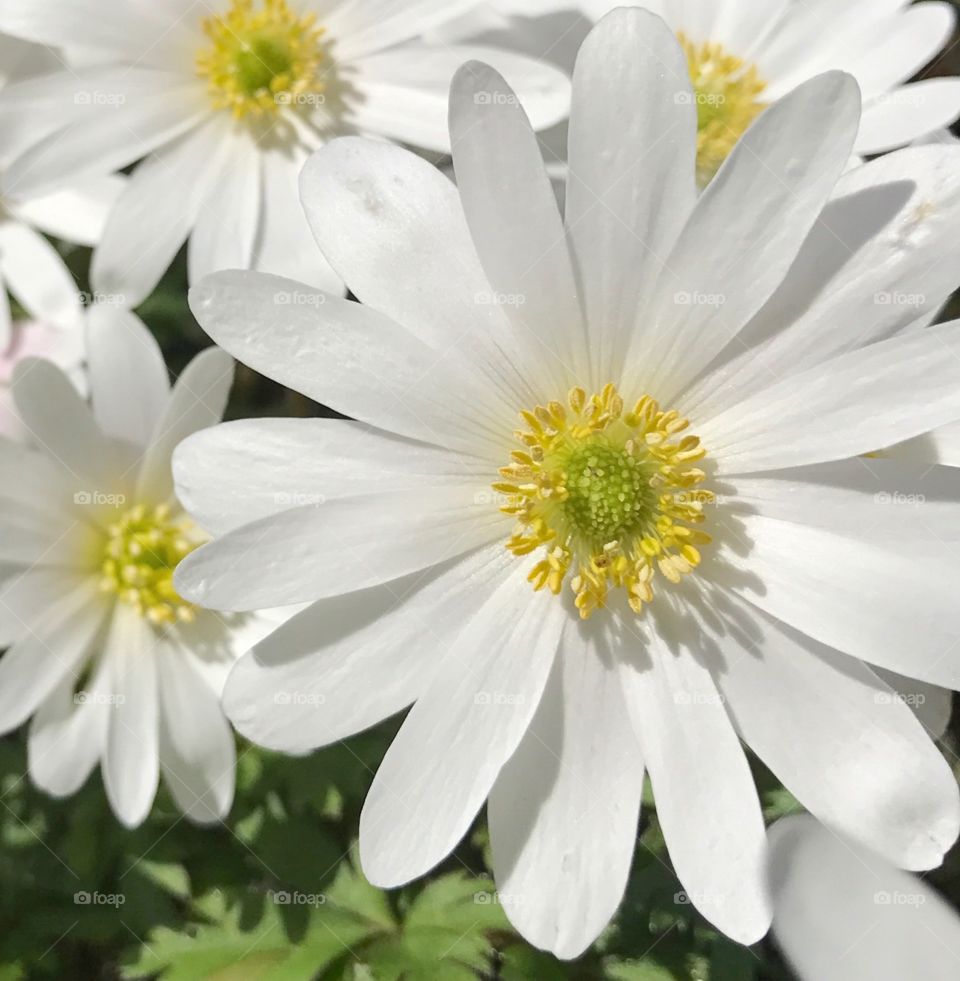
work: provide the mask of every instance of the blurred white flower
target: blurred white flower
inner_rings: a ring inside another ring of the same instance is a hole
[[[578,45],[589,25],[617,6],[639,6],[661,15],[683,41],[698,108],[699,136],[699,173],[702,184],[710,179],[748,125],[763,109],[809,78],[831,69],[845,70],[857,79],[864,97],[863,117],[853,152],[858,156],[872,155],[909,144],[919,137],[952,123],[960,114],[960,78],[937,78],[904,84],[939,55],[953,35],[957,15],[951,5],[942,1],[911,4],[910,0],[860,0],[843,3],[830,0],[644,0],[621,3],[614,0],[541,0],[528,8],[519,0],[491,0],[484,18],[465,16],[440,29],[445,39],[502,45],[546,58],[563,67],[570,67]],[[548,162],[555,158],[557,140],[548,142]]]
[[[960,917],[924,880],[892,867],[886,860],[823,826],[808,816],[795,816],[778,821],[770,830],[770,877],[774,913],[773,932],[801,981],[901,981],[910,977],[926,981],[956,981],[960,960]]]
[[[218,703],[221,686],[234,657],[267,631],[262,617],[218,617],[178,598],[171,582],[175,564],[206,537],[183,513],[173,493],[170,454],[180,438],[220,419],[232,377],[232,359],[215,348],[203,353],[184,371],[171,393],[162,357],[148,331],[131,313],[94,307],[90,313],[89,360],[92,412],[57,366],[39,359],[20,363],[13,384],[16,403],[32,447],[0,438],[0,647],[10,646],[0,660],[0,731],[9,732],[32,716],[28,744],[29,772],[36,785],[60,797],[78,790],[99,760],[109,801],[118,818],[129,827],[141,823],[153,802],[160,770],[179,808],[196,821],[215,821],[229,810],[234,788],[234,740]]]
[[[309,153],[336,135],[367,133],[447,153],[446,108],[451,75],[464,61],[478,57],[499,66],[514,83],[537,126],[550,126],[569,112],[569,79],[553,66],[509,52],[469,45],[429,44],[418,40],[425,30],[476,5],[479,0],[219,0],[212,4],[118,0],[105,17],[100,0],[6,0],[0,7],[0,29],[45,44],[66,44],[79,35],[102,52],[102,65],[60,72],[13,88],[0,106],[0,124],[7,120],[18,145],[30,145],[5,176],[7,192],[43,192],[67,176],[117,170],[145,157],[111,216],[91,269],[95,291],[125,295],[127,307],[135,307],[148,295],[188,236],[190,281],[222,268],[243,268],[292,273],[313,284],[336,291],[343,285],[318,253],[299,205],[296,179]]]
[[[119,195],[124,183],[120,177],[94,177],[78,181],[68,171],[58,185],[39,193],[9,189],[0,194],[0,356],[9,357],[8,349],[19,342],[14,336],[8,290],[32,318],[57,328],[80,328],[82,320],[82,302],[72,276],[54,247],[39,232],[45,232],[75,244],[94,245],[100,236],[108,210]],[[49,51],[19,40],[0,35],[0,88],[50,66],[55,60]],[[0,180],[16,151],[12,136],[0,118]]]
[[[425,873],[456,847],[487,797],[495,876],[509,917],[531,942],[571,958],[591,944],[620,903],[634,848],[644,771],[649,772],[669,853],[690,901],[729,936],[751,943],[768,929],[763,818],[741,737],[809,809],[910,869],[937,866],[960,827],[960,801],[954,776],[913,712],[922,691],[889,687],[875,666],[932,685],[960,688],[958,573],[960,474],[863,456],[960,417],[960,328],[916,329],[956,286],[960,249],[960,149],[913,147],[843,174],[859,122],[859,92],[851,77],[832,72],[801,85],[757,120],[702,196],[695,189],[696,115],[682,50],[663,21],[643,10],[617,10],[600,23],[582,48],[574,80],[566,222],[559,215],[534,134],[506,83],[488,67],[468,65],[453,83],[450,129],[459,190],[423,160],[401,149],[353,137],[316,153],[300,181],[304,205],[320,246],[363,305],[270,275],[221,272],[193,290],[192,308],[207,332],[245,364],[360,421],[263,420],[232,423],[186,440],[173,462],[183,505],[216,536],[177,569],[178,588],[195,602],[234,611],[294,602],[313,603],[235,667],[224,696],[229,716],[255,742],[296,753],[346,737],[414,704],[376,777],[361,818],[361,860],[372,882],[393,887]],[[276,692],[299,692],[300,703],[277,706]]]
[[[43,358],[53,362],[65,371],[79,390],[83,391],[85,373],[83,369],[83,333],[81,329],[63,330],[38,323],[24,322],[14,322],[11,327],[12,340],[8,348],[0,353],[0,435],[11,439],[22,440],[25,435],[22,423],[17,412],[10,387],[16,367],[21,361],[31,358]]]

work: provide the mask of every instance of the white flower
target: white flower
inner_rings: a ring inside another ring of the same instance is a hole
[[[747,943],[764,934],[770,918],[763,882],[764,824],[741,737],[811,811],[911,869],[937,865],[960,827],[960,799],[950,769],[903,698],[880,678],[873,666],[933,685],[960,687],[960,615],[955,584],[960,515],[958,474],[863,456],[960,417],[960,330],[954,325],[917,330],[955,286],[960,255],[960,150],[911,147],[842,176],[860,118],[856,84],[835,72],[802,85],[759,118],[699,200],[695,182],[695,112],[681,50],[662,21],[643,10],[617,10],[603,20],[583,47],[575,74],[566,221],[561,221],[533,132],[496,72],[471,64],[455,79],[450,122],[459,190],[423,160],[398,148],[349,137],[318,152],[301,177],[302,199],[321,247],[363,305],[259,273],[219,273],[192,292],[192,307],[207,332],[245,364],[360,421],[239,421],[189,439],[173,462],[181,501],[217,538],[188,557],[176,574],[181,595],[223,610],[313,602],[235,667],[224,695],[228,714],[246,736],[274,748],[298,753],[344,737],[414,704],[375,779],[361,818],[361,854],[366,874],[382,887],[404,884],[443,860],[469,828],[486,798],[496,878],[511,919],[532,942],[569,958],[586,949],[616,909],[627,881],[646,769],[671,857],[690,899],[722,930]],[[294,691],[313,706],[276,707],[276,691]],[[875,300],[882,290],[923,295],[908,305]]]
[[[806,815],[778,821],[770,831],[770,875],[774,912],[773,933],[802,981],[903,981],[906,977],[934,981],[951,981],[957,977],[960,958],[960,917],[925,881],[896,869],[879,856],[843,838]]]
[[[460,40],[481,37],[484,42],[518,47],[567,67],[588,24],[618,6],[641,6],[663,17],[683,42],[699,111],[699,171],[701,182],[707,182],[749,124],[761,110],[816,74],[832,69],[846,70],[857,79],[864,97],[863,118],[854,149],[856,155],[872,155],[909,144],[921,136],[952,123],[960,114],[960,78],[937,78],[904,84],[938,56],[953,36],[957,13],[948,3],[901,0],[842,2],[835,0],[635,0],[626,4],[607,0],[541,0],[529,11],[514,0],[492,0],[492,10],[483,22],[461,18],[443,29],[445,37]]]
[[[69,175],[112,171],[144,158],[109,220],[91,272],[95,291],[125,295],[127,307],[135,307],[149,294],[188,236],[190,281],[222,268],[243,268],[292,273],[313,284],[336,291],[343,285],[319,255],[299,206],[296,179],[309,153],[333,137],[349,133],[371,134],[447,153],[446,100],[452,73],[467,59],[479,57],[498,65],[514,82],[537,123],[546,127],[567,114],[570,81],[556,68],[529,58],[485,47],[430,44],[417,40],[423,32],[477,4],[478,0],[220,0],[206,4],[117,0],[106,13],[100,0],[6,0],[0,7],[0,28],[37,42],[66,44],[80,35],[107,60],[99,66],[64,71],[14,88],[0,114],[12,117],[19,142],[33,142],[6,176],[6,188],[41,190]],[[60,123],[50,134],[50,118]]]
[[[220,350],[205,351],[182,373],[171,393],[163,360],[147,329],[131,314],[94,307],[90,314],[89,359],[92,412],[57,366],[40,360],[22,362],[13,381],[17,406],[35,449],[0,438],[0,647],[10,647],[0,660],[0,731],[10,731],[32,716],[28,745],[29,774],[37,785],[58,797],[74,793],[100,761],[110,806],[126,826],[139,825],[153,802],[160,770],[177,806],[196,821],[215,821],[230,809],[234,783],[234,740],[217,700],[233,657],[266,632],[262,617],[220,618],[179,599],[171,586],[173,568],[205,535],[184,515],[173,494],[170,455],[179,439],[220,419],[232,377],[232,361]]]
[[[36,194],[28,189],[10,189],[0,194],[0,356],[9,356],[8,350],[16,342],[7,291],[11,293],[31,317],[47,325],[62,328],[79,328],[82,320],[82,303],[75,282],[56,250],[39,232],[45,232],[73,243],[92,245],[98,240],[108,211],[122,189],[124,183],[120,177],[96,177],[78,181],[68,172],[57,186]],[[23,77],[52,56],[33,45],[0,34],[0,87]],[[0,179],[16,154],[17,144],[11,132],[13,122],[0,113]]]
[[[60,366],[69,376],[78,390],[83,391],[85,384],[85,373],[82,365],[84,354],[83,333],[81,329],[63,330],[32,322],[14,322],[11,327],[12,339],[6,351],[0,353],[0,435],[21,441],[25,435],[22,423],[17,412],[10,387],[16,367],[20,362],[30,358],[44,358]]]

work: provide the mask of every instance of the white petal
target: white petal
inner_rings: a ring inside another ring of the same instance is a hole
[[[644,768],[626,709],[614,657],[575,629],[568,629],[539,707],[517,751],[505,765],[491,791],[488,812],[494,870],[500,902],[511,921],[526,940],[565,959],[578,957],[597,937],[615,913],[626,887],[636,839]]]
[[[561,216],[535,134],[513,91],[493,69],[471,62],[458,71],[450,97],[450,129],[458,186],[471,234],[492,289],[491,303],[500,298],[517,334],[529,345],[534,361],[545,360],[559,392],[566,390],[571,369],[589,365],[585,329]]]
[[[221,170],[211,181],[203,206],[198,212],[188,251],[189,282],[196,283],[208,274],[225,269],[246,269],[251,268],[262,209],[262,177],[259,152],[245,133],[239,138],[229,138],[233,135],[225,132],[221,136],[231,147],[228,158],[221,163]]]
[[[112,678],[103,659],[84,690],[75,692],[76,677],[69,674],[39,708],[31,721],[28,740],[28,767],[31,778],[41,789],[57,797],[71,796],[84,784],[101,757],[105,744],[109,715],[115,704],[114,693],[109,689]]]
[[[86,88],[65,72],[63,99],[76,99],[75,89],[116,103],[98,106],[95,115],[85,113],[32,146],[7,169],[3,179],[5,191],[14,197],[27,198],[54,192],[65,183],[118,170],[152,153],[200,124],[210,111],[205,92],[199,81],[185,84],[178,74],[126,68],[114,79],[107,79],[110,89]]]
[[[549,128],[568,116],[570,100],[570,81],[562,72],[550,64],[515,53],[482,46],[412,44],[363,59],[354,66],[360,72],[354,83],[360,95],[350,116],[359,130],[441,153],[448,153],[456,140],[447,129],[447,108],[451,82],[458,69],[470,62],[481,62],[504,74],[536,130]]]
[[[960,261],[960,246],[954,228],[960,217],[960,147],[912,147],[865,164],[844,175],[780,288],[740,334],[737,345],[721,353],[720,366],[708,371],[683,398],[684,411],[708,416],[785,377],[829,360],[832,356],[889,337],[909,327],[917,319],[937,313],[956,285],[955,267]]]
[[[645,650],[640,651],[638,641],[624,637],[622,643],[630,643],[637,652],[620,651],[621,673],[627,704],[653,786],[656,808],[671,860],[691,904],[728,936],[747,945],[759,940],[769,928],[770,914],[763,881],[764,825],[755,785],[745,756],[711,675],[689,650],[673,649],[678,638],[662,639],[654,627]]]
[[[373,586],[451,558],[508,534],[509,524],[478,486],[462,485],[376,493],[300,506],[242,527],[197,550],[181,562],[176,571],[177,589],[183,597],[214,609],[243,611],[297,604]]]
[[[109,658],[117,704],[110,716],[102,771],[107,798],[118,819],[128,828],[138,827],[147,816],[155,795],[159,778],[157,657],[163,653],[157,650],[157,639],[145,621],[131,607],[117,604],[103,657]]]
[[[62,596],[44,612],[43,619],[29,628],[0,659],[0,732],[9,732],[25,721],[51,693],[66,676],[71,675],[87,654],[104,618],[104,609],[93,586],[75,586],[70,592]]]
[[[36,624],[45,621],[51,608],[76,585],[77,577],[73,570],[45,567],[32,567],[21,570],[0,569],[0,650],[33,633]]]
[[[234,791],[236,754],[233,734],[221,709],[218,695],[198,669],[193,654],[171,642],[158,650],[156,658],[159,690],[159,755],[165,782],[181,811],[191,819],[200,823],[215,823],[226,816],[232,804]]]
[[[954,597],[956,549],[946,554],[943,546],[918,544],[908,550],[902,543],[884,544],[866,535],[863,540],[812,526],[753,515],[740,514],[736,517],[737,543],[720,547],[715,558],[708,558],[709,571],[748,601],[820,642],[868,662],[943,687],[960,689],[960,667],[955,648],[960,631],[960,609]]]
[[[357,138],[343,138],[325,147],[312,156],[301,177],[301,196],[318,245],[361,302],[387,315],[432,349],[434,358],[441,357],[445,371],[456,371],[463,365],[488,391],[486,402],[499,395],[504,409],[514,418],[519,406],[536,403],[536,365],[524,357],[523,339],[517,337],[481,268],[455,187],[438,169],[414,154],[399,147]]]
[[[896,869],[853,842],[845,841],[807,816],[793,816],[777,823],[770,831],[770,875],[775,911],[774,934],[801,981],[850,981],[855,978],[876,981],[901,981],[905,978],[945,981],[955,978],[960,957],[960,922],[954,909],[920,879]]]
[[[421,35],[475,5],[475,0],[448,0],[440,6],[433,0],[347,0],[334,8],[324,20],[331,37],[336,40],[336,53],[338,58],[348,60],[388,48]]]
[[[360,821],[360,853],[364,872],[371,882],[382,887],[396,887],[427,872],[448,855],[469,828],[500,771],[520,743],[539,702],[554,660],[567,614],[554,597],[533,592],[526,581],[527,569],[520,562],[490,595],[464,627],[460,640],[449,648],[428,690],[416,702],[383,760],[366,799]]]
[[[375,491],[423,487],[429,484],[463,482],[470,474],[481,475],[487,465],[449,453],[437,447],[392,436],[347,420],[313,419],[266,419],[231,422],[191,437],[177,447],[173,465],[179,500],[204,529],[217,535],[299,505]],[[490,483],[496,479],[491,467]]]
[[[881,101],[876,100],[865,106],[861,128],[855,148],[857,153],[864,155],[880,153],[901,146],[940,128],[951,125],[960,113],[960,78],[927,78],[894,91]]]
[[[639,308],[637,326],[628,362],[639,365],[626,375],[635,381],[627,386],[640,391],[657,391],[664,400],[678,393],[733,339],[780,285],[848,162],[860,111],[858,88],[849,77],[833,71],[803,85],[762,114],[742,138],[701,197],[664,264],[666,271],[650,301]]]
[[[32,317],[45,323],[66,328],[78,326],[81,316],[81,301],[78,286],[57,251],[40,235],[20,222],[0,219],[0,275],[8,288]]]
[[[503,432],[511,430],[518,403],[508,412],[502,405],[492,412],[489,393],[458,364],[441,358],[411,335],[369,307],[316,291],[294,282],[263,274],[231,272],[214,275],[190,292],[191,309],[208,334],[241,362],[321,403],[336,407],[344,414],[403,435],[470,453],[480,448],[498,456],[502,451]]]
[[[150,437],[137,484],[137,497],[160,503],[169,500],[174,491],[171,464],[172,452],[182,440],[196,432],[220,421],[226,406],[234,376],[234,363],[227,353],[213,346],[196,356],[181,373]]]
[[[89,312],[87,340],[88,348],[88,366],[94,413],[101,429],[107,434],[124,439],[140,447],[145,446],[154,430],[169,395],[169,383],[164,359],[156,340],[140,319],[128,310],[96,305]]]
[[[960,831],[960,796],[948,765],[904,701],[867,667],[752,610],[746,614],[750,630],[727,629],[714,641],[723,652],[715,659],[717,680],[743,739],[808,810],[837,829],[864,842],[905,867],[924,869],[938,865]],[[739,604],[730,610],[730,623],[744,623]]]
[[[960,417],[960,321],[895,337],[839,356],[826,363],[783,379],[698,426],[697,433],[718,465],[720,474],[746,473],[807,465],[856,456],[907,440]]]
[[[427,689],[436,670],[450,648],[459,645],[462,629],[515,560],[497,543],[467,557],[383,585],[315,603],[275,631],[235,665],[224,693],[224,708],[240,732],[255,743],[280,751],[297,754],[344,739],[406,708]]]
[[[74,186],[16,203],[15,212],[21,219],[51,235],[74,243],[93,246],[99,241],[109,212],[126,185],[124,178],[112,175],[90,177]]]
[[[317,246],[300,201],[299,176],[309,156],[304,147],[295,147],[286,152],[268,152],[262,156],[263,190],[262,212],[252,265],[257,271],[283,276],[340,296],[345,293],[343,281],[332,268]]]
[[[949,690],[912,679],[891,671],[880,668],[874,668],[875,673],[896,692],[902,702],[910,707],[931,739],[937,741],[943,738],[951,720],[953,705],[953,692]]]
[[[112,211],[92,263],[91,276],[95,291],[123,298],[124,306],[137,307],[153,290],[190,233],[203,207],[210,207],[208,192],[218,174],[228,146],[222,138],[225,122],[216,119],[194,129],[154,154],[139,166]]]
[[[78,485],[86,484],[86,490],[106,492],[114,482],[115,458],[114,448],[98,427],[91,411],[63,372],[51,363],[39,360],[28,360],[19,364],[15,374],[13,388],[17,409],[32,441],[39,447]]]
[[[908,441],[897,445],[887,450],[886,454],[894,458],[912,462],[916,461],[953,467],[960,467],[960,422],[954,422]]]
[[[640,10],[615,10],[600,23],[583,44],[576,64],[569,142],[569,173],[566,196],[566,224],[577,267],[591,338],[592,355],[601,385],[620,372],[638,308],[662,273],[663,263],[695,203],[696,191],[694,172],[696,115],[685,57],[671,34],[658,18]]]

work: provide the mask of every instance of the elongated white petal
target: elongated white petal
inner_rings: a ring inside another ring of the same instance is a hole
[[[379,493],[300,506],[242,527],[197,550],[181,562],[176,571],[177,589],[184,597],[214,609],[244,611],[297,604],[376,585],[464,553],[506,534],[509,524],[476,486],[462,485]]]
[[[748,473],[831,461],[855,456],[900,442],[955,420],[960,416],[960,321],[896,337],[839,356],[822,365],[787,378],[698,425],[698,434],[724,474]]]
[[[870,845],[904,867],[924,869],[938,865],[960,831],[960,797],[949,767],[903,699],[863,664],[826,647],[758,612],[748,611],[749,632],[730,628],[715,639],[723,655],[715,661],[715,673],[743,739],[808,810],[834,827]],[[730,623],[741,622],[742,607],[729,608]]]
[[[835,71],[811,80],[763,113],[743,137],[700,198],[665,263],[665,272],[649,302],[639,307],[637,329],[628,356],[628,376],[639,391],[657,391],[664,399],[676,395],[735,337],[780,285],[848,162],[860,114],[859,92],[853,80]]]
[[[895,90],[882,100],[876,100],[865,106],[861,128],[855,148],[858,154],[874,154],[898,147],[952,124],[960,114],[960,79],[950,77],[925,79]]]
[[[696,113],[685,57],[669,31],[656,15],[618,9],[604,18],[583,44],[576,65],[569,140],[569,173],[566,195],[566,226],[579,277],[579,287],[589,326],[591,353],[601,385],[620,371],[638,309],[660,276],[668,255],[697,198],[694,172]]]
[[[345,414],[387,430],[470,453],[494,446],[499,456],[503,432],[512,426],[518,401],[508,410],[454,360],[442,358],[400,327],[369,308],[277,277],[254,273],[227,272],[212,276],[191,291],[191,308],[203,327],[219,344],[245,364],[322,403],[336,407]]]
[[[491,791],[488,811],[495,878],[504,911],[526,940],[563,958],[577,958],[596,938],[621,904],[635,845],[643,780],[643,760],[627,714],[615,660],[609,651],[590,642],[585,632],[568,629],[536,715],[516,752],[505,765]]]
[[[240,660],[230,675],[224,694],[224,707],[241,734],[270,749],[300,754],[348,737],[404,709],[424,693],[448,650],[458,645],[463,627],[480,607],[486,594],[507,574],[512,558],[503,547],[495,544],[466,557],[385,584],[316,603],[287,622]]]
[[[899,870],[851,840],[841,839],[831,828],[819,825],[809,816],[793,816],[776,823],[770,832],[770,877],[775,911],[774,934],[801,981],[849,981],[861,978],[873,981],[900,981],[907,977],[944,981],[955,978],[960,957],[960,919],[953,908],[920,879]]]
[[[537,707],[554,660],[567,614],[553,597],[531,593],[523,564],[517,564],[465,625],[460,640],[449,648],[427,691],[418,699],[382,762],[364,805],[359,828],[362,867],[370,881],[383,887],[399,886],[429,871],[451,851],[470,826],[501,769],[519,745]]]
[[[450,453],[435,446],[402,439],[347,420],[300,419],[264,419],[232,422],[192,436],[177,447],[173,465],[179,500],[205,529],[216,535],[299,505],[390,489],[403,489],[463,481],[471,475],[481,479],[489,470],[490,484],[497,478],[487,463]]]
[[[740,943],[752,944],[766,933],[771,918],[763,882],[764,827],[758,797],[747,761],[711,675],[689,650],[675,650],[652,629],[645,650],[621,653],[621,675],[627,704],[653,786],[657,811],[672,863],[691,903],[710,921]]]
[[[137,827],[147,816],[156,792],[159,776],[158,726],[159,722],[157,663],[157,640],[144,619],[131,608],[121,603],[117,605],[103,656],[109,659],[117,703],[110,715],[102,770],[106,795],[117,818],[128,828]]]
[[[534,360],[543,359],[560,392],[571,372],[589,366],[586,335],[571,259],[556,198],[546,171],[537,139],[512,89],[495,70],[477,63],[468,63],[457,73],[450,99],[450,123],[454,166],[470,232],[492,289],[491,303],[500,298],[515,330],[532,350]]]
[[[157,657],[159,696],[159,757],[165,782],[181,811],[193,820],[202,823],[213,823],[227,816],[233,801],[236,755],[233,735],[220,707],[218,695],[197,668],[193,654],[176,644],[164,644]]]
[[[735,542],[719,549],[716,561],[708,558],[710,576],[715,576],[758,607],[822,643],[866,661],[939,686],[960,689],[960,662],[955,647],[960,631],[960,610],[952,600],[956,563],[940,546],[919,543],[908,549],[900,541],[888,545],[867,534],[863,539],[804,524],[756,515],[738,515]],[[924,623],[923,631],[916,630],[916,623]]]
[[[94,414],[101,429],[110,435],[127,440],[139,447],[145,446],[155,428],[169,395],[169,385],[166,366],[158,344],[148,329],[136,315],[123,309],[96,305],[90,310],[87,333],[88,365]]]
[[[98,242],[102,234],[107,215],[126,185],[124,178],[112,175],[90,177],[72,186],[38,197],[16,202],[12,208],[19,218],[49,234],[67,241],[92,246]]]
[[[49,242],[29,227],[16,221],[2,220],[0,224],[0,274],[5,285],[32,317],[50,325],[66,328],[78,328],[81,320],[81,302],[78,287],[60,256]]]
[[[150,436],[137,483],[138,497],[160,503],[168,500],[174,492],[171,459],[174,450],[181,441],[199,430],[215,424],[222,418],[234,377],[234,362],[224,351],[214,347],[199,354],[182,372]]]

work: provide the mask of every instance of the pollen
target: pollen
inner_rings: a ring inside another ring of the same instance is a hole
[[[123,514],[117,522],[109,527],[101,568],[100,590],[104,593],[116,595],[119,600],[131,606],[151,623],[158,626],[182,622],[192,622],[196,616],[196,608],[178,595],[173,586],[173,574],[178,563],[200,544],[188,519],[173,519],[169,505],[150,507],[139,505]]]
[[[227,13],[206,18],[202,27],[211,44],[197,55],[197,73],[207,81],[209,94],[215,108],[230,110],[235,118],[260,117],[278,113],[285,107],[310,105],[321,101],[324,87],[321,71],[325,57],[321,41],[324,33],[313,14],[300,15],[291,10],[286,0],[233,0]]]
[[[678,39],[686,55],[697,108],[698,131],[697,144],[697,178],[701,188],[708,184],[740,138],[766,106],[762,96],[768,85],[755,66],[728,52],[723,45],[713,42],[694,43],[680,31]]]
[[[492,486],[507,499],[502,510],[518,520],[506,547],[517,556],[540,555],[528,578],[535,590],[548,589],[557,596],[568,578],[583,620],[607,605],[611,589],[624,589],[629,607],[639,615],[652,600],[658,574],[671,583],[678,583],[701,563],[700,547],[712,541],[699,527],[705,520],[705,506],[716,499],[703,485],[707,474],[697,465],[707,455],[698,438],[687,433],[690,423],[675,411],[663,411],[651,396],[643,396],[628,410],[614,385],[609,384],[598,394],[589,397],[582,388],[573,388],[564,403],[558,401],[520,413],[526,427],[515,434],[523,448],[513,451],[511,463],[500,470],[502,480]]]

